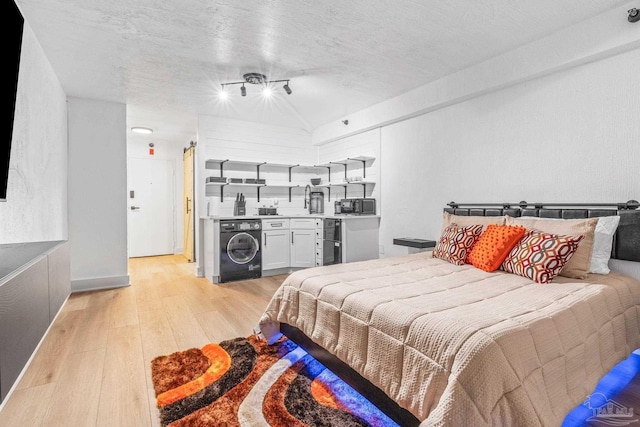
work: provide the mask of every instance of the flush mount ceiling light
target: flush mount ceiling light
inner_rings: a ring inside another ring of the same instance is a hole
[[[266,96],[270,96],[272,93],[269,84],[283,82],[285,82],[283,88],[288,95],[292,95],[292,90],[289,85],[290,80],[286,79],[276,80],[268,80],[267,76],[263,74],[259,73],[247,73],[243,75],[244,81],[224,83],[221,84],[223,93],[226,93],[225,86],[232,85],[242,85],[240,90],[242,96],[246,96],[247,92],[245,84],[261,85],[263,88],[263,94]]]
[[[132,127],[131,130],[133,132],[141,134],[149,134],[153,133],[153,129],[145,127]]]

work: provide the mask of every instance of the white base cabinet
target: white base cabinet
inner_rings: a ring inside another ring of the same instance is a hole
[[[315,266],[315,258],[316,254],[315,249],[315,232],[313,229],[301,230],[290,229],[291,243],[290,266],[296,268],[303,268]]]
[[[364,216],[353,220],[342,220],[342,240],[343,244],[342,249],[343,253],[342,258],[343,263],[355,262],[379,258],[379,225],[380,219],[376,216]]]
[[[288,218],[281,220],[262,220],[263,233],[262,238],[262,270],[270,270],[286,268],[290,267],[290,243],[289,239],[290,235]]]
[[[316,253],[315,249],[316,247],[315,218],[292,218],[290,222],[290,267],[295,268],[305,268],[315,266]]]
[[[323,224],[324,217],[315,216],[305,217],[292,217],[262,218],[261,252],[263,277],[281,274],[288,274],[297,269],[322,266],[324,257]],[[378,258],[379,241],[378,237],[380,217],[376,216],[328,217],[341,220],[341,263],[352,262]],[[204,276],[213,283],[219,283],[219,263],[220,253],[218,237],[220,230],[220,219],[211,217],[204,220]]]
[[[323,265],[323,239],[324,235],[323,231],[323,227],[324,223],[322,218],[316,218],[315,223],[315,266],[318,267]]]

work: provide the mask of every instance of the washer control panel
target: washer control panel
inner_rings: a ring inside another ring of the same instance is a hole
[[[252,231],[261,230],[261,220],[221,220],[220,223],[220,228],[222,232],[243,231]]]

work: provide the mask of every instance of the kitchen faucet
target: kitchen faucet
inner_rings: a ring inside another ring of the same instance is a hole
[[[307,190],[309,190],[309,194],[311,191],[311,187],[308,183],[305,188],[304,203],[304,209],[307,209]],[[310,208],[310,199],[309,201],[309,210]],[[309,195],[310,198],[310,194]]]

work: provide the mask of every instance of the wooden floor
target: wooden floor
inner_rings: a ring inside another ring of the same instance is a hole
[[[249,336],[272,295],[286,276],[281,276],[217,285],[194,276],[194,264],[188,264],[182,256],[131,259],[129,265],[132,286],[120,289],[73,294],[67,301],[18,386],[0,413],[0,426],[139,427],[159,425],[150,376],[150,362],[154,357],[239,336]],[[640,374],[615,401],[638,411],[640,407]]]
[[[235,337],[249,335],[274,292],[286,276],[279,276],[213,286],[207,279],[194,277],[194,264],[188,264],[181,255],[131,259],[129,263],[131,286],[120,289],[73,294],[67,301],[18,386],[0,413],[0,426],[116,426],[159,426],[150,376],[150,362],[154,357]]]

